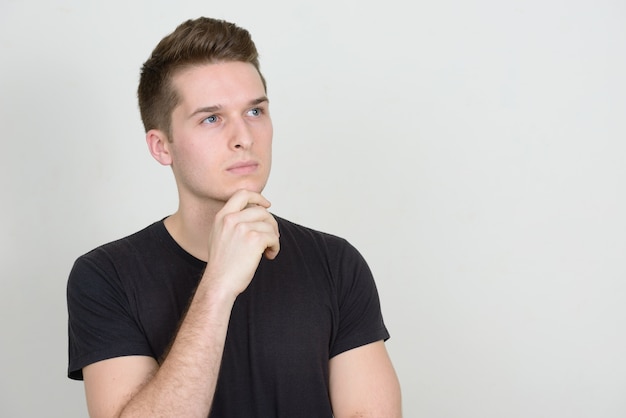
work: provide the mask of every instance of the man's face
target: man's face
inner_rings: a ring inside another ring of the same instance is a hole
[[[172,137],[168,146],[181,200],[186,199],[225,202],[238,190],[243,189],[259,192],[263,190],[268,179],[271,165],[271,148],[273,129],[269,112],[269,105],[260,75],[252,64],[240,62],[225,62],[193,66],[174,75],[172,84],[180,96],[180,102],[172,114]]]

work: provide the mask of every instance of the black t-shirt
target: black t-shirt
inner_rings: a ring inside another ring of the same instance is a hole
[[[382,318],[377,290],[369,268],[357,250],[343,239],[306,228],[277,217],[282,248],[274,261],[263,258],[249,286],[236,300],[231,315],[219,377],[210,417],[331,417],[328,382],[328,363],[330,358],[347,350],[389,337]],[[78,258],[70,274],[67,291],[69,319],[69,360],[68,377],[82,380],[82,367],[98,361],[126,355],[146,355],[162,361],[206,265],[182,249],[167,232],[162,220],[128,237],[102,246]]]

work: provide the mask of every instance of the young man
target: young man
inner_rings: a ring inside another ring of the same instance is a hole
[[[390,417],[400,417],[400,387],[383,342],[389,337],[382,319],[377,292],[370,271],[358,252],[344,240],[294,224],[269,213],[269,203],[261,194],[270,173],[272,128],[264,79],[260,72],[256,48],[247,31],[225,21],[203,18],[185,22],[159,43],[142,69],[138,95],[149,151],[158,162],[172,167],[179,194],[179,209],[172,215],[128,237],[97,248],[77,259],[68,280],[69,341],[69,378],[84,379],[89,414],[93,417]]]

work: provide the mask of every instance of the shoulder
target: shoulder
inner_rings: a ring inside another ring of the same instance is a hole
[[[365,260],[359,251],[345,238],[332,234],[298,224],[276,216],[279,227],[281,243],[281,252],[297,252],[310,261],[316,260],[321,261],[333,270],[358,267],[365,264]]]
[[[325,232],[301,225],[274,215],[279,226],[279,230],[282,238],[291,239],[301,243],[309,243],[327,246],[334,248],[347,246],[351,246],[346,239],[330,233]]]
[[[78,287],[93,286],[98,282],[107,282],[111,284],[118,281],[120,274],[130,269],[135,269],[141,264],[141,260],[150,254],[154,254],[153,247],[159,239],[159,229],[164,227],[162,221],[158,221],[130,235],[99,246],[78,257],[73,264],[68,280],[68,290]]]
[[[78,260],[85,259],[95,260],[105,258],[111,258],[116,259],[121,255],[129,256],[129,250],[131,254],[136,251],[159,240],[160,232],[164,228],[163,221],[158,221],[140,230],[125,237],[101,245],[80,256]]]

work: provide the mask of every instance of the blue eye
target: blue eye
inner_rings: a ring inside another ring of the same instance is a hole
[[[253,116],[260,116],[262,114],[262,110],[259,108],[254,108],[250,110],[249,113],[250,114]]]
[[[217,116],[213,115],[211,115],[203,120],[203,123],[211,124],[216,123],[218,119]]]

